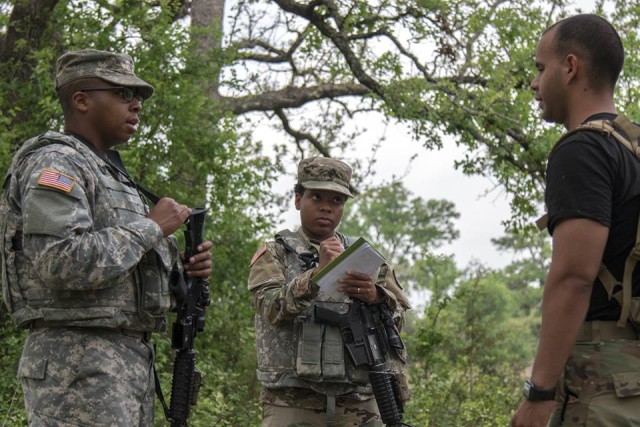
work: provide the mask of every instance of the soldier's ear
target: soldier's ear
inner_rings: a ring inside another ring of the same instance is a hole
[[[300,210],[300,207],[302,195],[298,193],[295,193],[295,199],[294,201],[296,210]]]
[[[85,92],[77,91],[72,94],[71,99],[71,104],[74,109],[85,113],[88,109],[88,97]]]

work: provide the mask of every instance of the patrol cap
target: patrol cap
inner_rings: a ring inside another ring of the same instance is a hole
[[[337,192],[345,195],[349,197],[354,197],[348,188],[352,173],[352,168],[340,160],[324,157],[312,157],[301,160],[298,166],[298,183],[302,185],[305,189],[328,190]]]
[[[135,88],[139,88],[139,93],[146,99],[152,95],[154,90],[153,86],[138,77],[134,73],[134,66],[132,58],[127,54],[110,52],[91,49],[66,52],[58,60],[56,66],[55,87],[57,91],[63,85],[77,80],[87,78],[99,78],[114,85]]]

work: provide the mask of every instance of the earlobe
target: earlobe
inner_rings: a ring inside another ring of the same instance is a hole
[[[296,193],[295,196],[295,200],[294,202],[296,210],[300,210],[300,203],[301,199],[300,195]]]

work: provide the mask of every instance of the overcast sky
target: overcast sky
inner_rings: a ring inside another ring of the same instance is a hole
[[[454,222],[461,236],[453,243],[436,250],[440,253],[454,254],[459,267],[464,267],[472,260],[479,261],[486,266],[498,268],[508,264],[512,259],[510,254],[498,254],[491,243],[490,239],[504,235],[502,222],[509,217],[510,212],[507,195],[500,189],[495,189],[495,184],[488,178],[479,176],[469,177],[454,168],[454,160],[461,157],[462,149],[449,142],[441,151],[427,151],[420,143],[413,140],[405,128],[398,126],[392,126],[386,129],[386,140],[376,157],[377,161],[375,183],[388,182],[406,168],[412,155],[418,153],[406,177],[402,180],[406,188],[415,195],[427,199],[445,199],[454,203],[461,217]],[[300,222],[299,215],[290,199],[289,209],[282,219],[281,227],[296,228]],[[274,188],[281,193],[293,188],[295,181],[295,175],[282,176]],[[370,146],[356,140],[355,144],[360,147],[360,155],[363,159],[370,155]],[[369,134],[382,134],[383,128],[376,129],[374,120],[369,123]],[[289,165],[288,170],[295,171],[296,165]],[[490,189],[489,195],[483,196]]]
[[[504,228],[502,222],[510,217],[509,198],[501,188],[496,188],[495,183],[489,177],[467,176],[454,168],[454,160],[462,158],[463,148],[457,147],[452,143],[445,143],[445,147],[439,151],[428,151],[422,147],[420,143],[412,139],[406,128],[399,126],[392,126],[386,129],[381,126],[381,121],[360,116],[358,126],[367,125],[369,133],[361,138],[378,138],[384,131],[387,139],[377,156],[378,165],[376,183],[389,182],[393,175],[404,170],[411,156],[418,153],[407,176],[403,181],[405,187],[415,195],[427,199],[446,199],[452,201],[461,217],[455,221],[460,237],[454,242],[439,249],[439,253],[454,254],[459,268],[466,267],[472,259],[490,267],[501,268],[513,260],[513,255],[508,253],[498,253],[492,244],[491,239],[504,235]],[[280,227],[294,228],[299,225],[299,213],[294,209],[292,199],[289,210],[283,217]],[[281,178],[274,189],[284,192],[293,188],[295,178],[294,173]],[[572,3],[574,10],[591,11],[596,3],[592,0],[579,0]],[[352,156],[365,158],[370,156],[370,144],[355,141],[362,151]],[[271,138],[260,134],[259,138],[266,142]],[[288,170],[295,171],[296,165],[289,165]],[[606,8],[610,10],[611,2],[606,2]],[[273,130],[265,130],[266,134],[273,134]],[[282,133],[274,138],[284,138]]]

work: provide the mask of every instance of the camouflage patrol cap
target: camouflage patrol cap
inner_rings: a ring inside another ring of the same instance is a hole
[[[139,92],[145,99],[150,97],[154,90],[153,86],[138,77],[134,73],[134,67],[132,57],[126,54],[109,52],[92,49],[86,49],[64,53],[58,60],[56,67],[55,86],[57,90],[64,85],[77,80],[87,78],[99,78],[109,83],[119,86],[139,88]]]
[[[352,170],[346,163],[335,159],[324,157],[313,157],[301,160],[298,166],[298,182],[306,189],[331,190],[343,194],[349,197],[354,197],[349,189],[349,183],[351,178]]]

